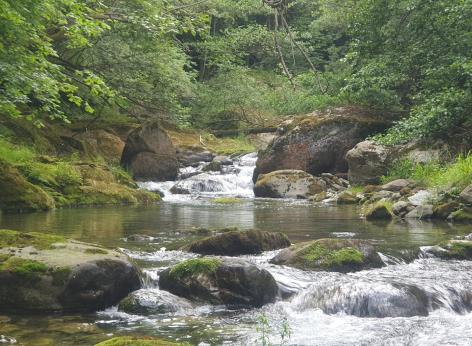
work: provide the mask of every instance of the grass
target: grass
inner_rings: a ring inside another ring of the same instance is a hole
[[[349,188],[344,191],[346,191],[354,195],[364,192],[364,186],[358,185],[353,185],[355,186],[350,186]]]
[[[17,165],[26,163],[31,161],[35,158],[36,154],[29,149],[25,147],[12,144],[6,140],[0,137],[0,158],[8,163],[12,165]]]
[[[64,237],[60,236],[34,232],[27,233],[14,231],[10,230],[0,230],[0,248],[11,247],[17,247],[21,248],[23,247],[32,246],[39,250],[44,249],[50,249],[52,244],[66,241]]]
[[[462,189],[472,183],[472,152],[465,155],[459,155],[454,162],[443,165],[435,162],[424,164],[416,164],[407,159],[397,161],[387,175],[382,178],[382,182],[384,183],[403,178],[406,179],[412,179],[429,188],[437,188],[441,190],[448,189],[455,187],[458,189]]]
[[[176,265],[170,270],[169,275],[175,278],[182,279],[189,276],[200,274],[206,274],[215,272],[220,265],[221,261],[217,259],[209,258],[196,258],[187,260]]]

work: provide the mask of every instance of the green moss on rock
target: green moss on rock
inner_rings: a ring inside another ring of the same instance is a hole
[[[170,270],[169,275],[174,278],[181,279],[190,276],[201,274],[207,274],[215,272],[222,262],[218,259],[210,258],[196,258],[187,260],[176,265]]]
[[[99,343],[94,346],[183,346],[186,344],[172,342],[164,340],[151,337],[139,337],[126,336],[122,337],[116,337]]]
[[[327,268],[353,263],[362,263],[364,257],[362,252],[351,247],[348,247],[337,250],[330,250],[323,246],[318,244],[314,244],[306,250],[306,251],[301,257],[304,261],[309,262],[317,262],[320,267]]]
[[[438,245],[447,251],[443,252],[439,252],[438,255],[443,258],[450,259],[468,260],[472,259],[472,241],[464,240],[453,240],[442,243]]]
[[[45,264],[37,261],[25,259],[13,256],[0,264],[0,271],[8,271],[17,275],[22,278],[27,279],[33,279],[31,280],[39,279],[40,275],[48,271],[48,266]]]
[[[27,233],[10,230],[0,230],[0,248],[11,247],[17,247],[21,248],[23,247],[32,246],[38,249],[47,249],[51,248],[52,244],[57,243],[64,242],[65,238],[61,236],[35,232],[31,232]]]
[[[366,219],[369,220],[390,220],[393,218],[392,205],[390,202],[383,201],[379,201],[373,204],[369,205],[367,205],[364,209],[364,214]]]

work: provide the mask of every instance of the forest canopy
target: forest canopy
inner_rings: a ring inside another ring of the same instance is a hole
[[[377,138],[384,143],[393,144],[415,138],[439,137],[472,126],[472,0],[282,0],[283,9],[270,6],[273,1],[249,0],[42,0],[0,0],[0,113],[4,116],[29,118],[39,126],[48,121],[67,121],[121,116],[141,120],[158,117],[175,122],[178,126],[214,129],[232,129],[272,125],[285,115],[309,112],[331,106],[354,104],[385,111],[386,117],[395,112],[402,116],[387,133]]]

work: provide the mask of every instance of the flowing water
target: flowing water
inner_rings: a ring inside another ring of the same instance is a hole
[[[56,314],[45,316],[0,315],[0,334],[13,338],[21,345],[90,345],[116,335],[153,335],[197,345],[261,345],[268,341],[274,345],[472,345],[472,261],[444,261],[423,256],[420,247],[436,244],[440,241],[471,233],[472,227],[444,223],[412,221],[408,222],[373,223],[360,219],[357,207],[289,200],[253,199],[251,177],[256,155],[237,158],[234,164],[223,168],[223,173],[201,172],[203,165],[183,170],[178,184],[188,194],[176,195],[169,192],[176,182],[146,183],[142,187],[163,192],[165,202],[151,207],[126,207],[67,209],[41,213],[0,215],[0,227],[28,231],[51,232],[82,240],[120,248],[137,262],[146,275],[146,284],[139,294],[145,298],[160,297],[173,307],[173,313],[135,315],[119,312],[115,307],[93,314]],[[383,268],[348,274],[303,271],[268,263],[277,251],[244,257],[271,272],[281,287],[293,293],[291,297],[259,309],[229,310],[222,306],[197,305],[159,291],[157,284],[159,272],[169,266],[192,256],[177,250],[180,246],[198,238],[190,230],[194,227],[216,228],[234,226],[244,229],[254,228],[287,233],[292,242],[329,237],[345,237],[369,239],[375,242],[386,264]],[[219,204],[213,198],[221,196],[242,197],[237,204]],[[125,241],[131,234],[144,234],[153,237],[144,243]]]

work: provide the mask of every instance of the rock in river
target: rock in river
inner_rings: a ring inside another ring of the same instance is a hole
[[[278,287],[276,281],[268,271],[260,268],[246,261],[238,259],[198,258],[184,261],[162,272],[159,279],[159,287],[176,295],[192,300],[219,305],[223,304],[232,307],[260,307],[268,303],[274,302],[278,294]]]
[[[289,247],[291,244],[288,238],[285,234],[278,232],[271,232],[255,230],[249,230],[245,231],[231,231],[220,234],[195,241],[182,249],[195,253],[205,255],[214,255],[235,256],[251,254],[258,254],[264,251],[274,250]]]
[[[292,266],[303,269],[323,271],[350,272],[383,266],[383,262],[374,248],[368,241],[352,239],[319,239],[319,240],[304,242],[293,245],[290,248],[283,250],[270,261],[271,263]]]
[[[324,191],[327,189],[326,183],[323,179],[319,178],[300,170],[282,170],[264,174],[260,174],[254,187],[254,193],[256,197],[283,198],[288,198],[305,199]]]
[[[139,272],[128,260],[126,256],[118,252],[97,246],[63,238],[59,236],[37,233],[25,233],[8,230],[0,230],[0,306],[2,310],[19,312],[32,311],[36,312],[59,311],[77,312],[82,311],[94,311],[114,305],[130,292],[139,288],[140,284]]]

